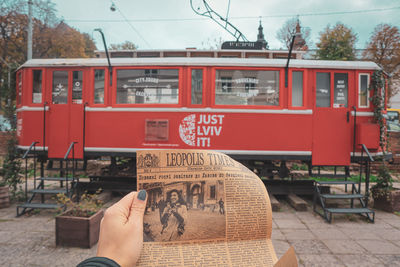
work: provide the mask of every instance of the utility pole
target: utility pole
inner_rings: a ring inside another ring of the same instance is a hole
[[[27,60],[28,60],[32,59],[32,33],[33,29],[32,22],[32,7],[33,3],[32,0],[28,0],[28,17],[29,21],[28,28],[28,35],[27,52]]]

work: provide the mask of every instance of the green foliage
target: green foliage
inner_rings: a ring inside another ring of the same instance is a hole
[[[11,194],[12,199],[18,198],[22,191],[21,183],[23,182],[21,174],[20,176],[21,167],[20,154],[17,148],[17,140],[15,136],[15,132],[12,132],[12,137],[8,140],[7,145],[7,154],[3,163],[3,168],[2,173],[3,179],[3,183],[9,186]]]
[[[291,167],[292,170],[308,170],[308,166],[305,164],[297,165],[299,164],[293,163]]]
[[[343,24],[337,23],[334,27],[330,28],[329,24],[324,32],[320,32],[320,42],[316,44],[318,48],[316,55],[317,59],[326,60],[355,60],[355,44],[357,40],[357,36],[353,33],[352,29],[347,27]]]
[[[374,106],[374,119],[378,124],[380,128],[380,146],[384,156],[382,160],[382,164],[378,171],[378,175],[376,184],[371,189],[380,189],[374,191],[377,192],[384,193],[393,189],[392,179],[391,175],[387,166],[386,167],[385,155],[388,148],[388,137],[386,127],[386,123],[383,114],[384,108],[384,101],[383,94],[381,92],[385,86],[385,82],[382,71],[374,71],[372,76],[371,83],[369,90],[373,90],[373,96],[371,97],[371,101]]]
[[[67,211],[66,215],[77,217],[89,217],[99,211],[103,205],[102,201],[97,198],[98,194],[101,190],[101,189],[94,194],[84,193],[81,197],[79,202],[75,202],[69,197],[64,194],[57,194],[56,199],[58,204],[66,205],[68,211]],[[63,212],[60,208],[59,213]]]

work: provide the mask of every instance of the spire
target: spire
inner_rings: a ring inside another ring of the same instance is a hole
[[[268,44],[268,43],[265,39],[264,37],[262,24],[261,22],[261,18],[260,20],[258,29],[257,42],[261,42],[263,45],[261,46],[265,49],[269,49]]]
[[[295,40],[293,45],[293,49],[296,50],[307,50],[308,48],[304,39],[302,36],[300,22],[298,16],[297,18],[296,31],[296,35]]]

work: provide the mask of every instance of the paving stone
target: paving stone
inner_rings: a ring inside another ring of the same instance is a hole
[[[322,240],[322,241],[329,249],[333,254],[365,254],[366,250],[354,241],[350,240]]]
[[[366,249],[369,253],[376,254],[398,254],[400,251],[400,247],[397,246],[387,241],[379,240],[357,240],[356,242]]]
[[[340,255],[339,259],[344,263],[346,267],[361,267],[359,266],[368,267],[374,267],[381,266],[384,264],[381,260],[374,256],[366,254],[352,254],[348,255]]]
[[[304,225],[301,221],[296,218],[296,219],[291,220],[289,219],[274,219],[274,221],[280,230],[281,229],[287,228],[292,229],[307,229],[306,225]]]
[[[385,266],[392,267],[396,267],[400,266],[400,254],[399,256],[397,252],[397,255],[376,255],[377,258],[383,262]]]
[[[391,231],[386,229],[381,229],[378,231],[373,231],[362,228],[357,229],[351,228],[340,228],[340,232],[341,231],[349,238],[354,240],[358,240],[367,239],[371,240],[375,239],[378,240],[382,239],[381,235],[379,234],[383,231]]]
[[[282,230],[277,229],[273,229],[272,232],[271,239],[282,240],[286,240],[286,238],[281,231]]]
[[[309,222],[305,221],[303,222],[307,227],[309,229],[338,229],[338,228],[335,224],[331,224],[327,223],[321,216],[321,220],[318,222]]]
[[[282,240],[274,240],[273,238],[272,243],[274,247],[276,255],[277,253],[278,258],[284,254],[290,247],[290,245],[288,241]]]
[[[400,218],[398,215],[397,218],[388,220],[385,220],[385,222],[392,226],[398,228],[396,229],[400,229]]]
[[[378,235],[381,239],[389,240],[394,241],[400,241],[400,230],[398,229],[393,228],[391,229],[380,229],[376,231],[374,231],[374,234]]]
[[[275,219],[289,219],[296,220],[299,218],[295,215],[297,214],[293,212],[273,212],[272,216],[274,220]]]
[[[336,228],[328,229],[321,228],[319,229],[313,229],[311,230],[315,235],[318,239],[324,240],[329,239],[349,239],[349,237],[341,231]]]
[[[330,253],[329,249],[327,247],[324,243],[319,240],[293,240],[289,239],[289,244],[293,246],[296,252],[296,254],[326,254]]]
[[[316,237],[313,233],[313,232],[309,230],[299,229],[282,229],[282,232],[286,239],[297,240],[305,240],[316,239]]]
[[[300,254],[302,255],[297,255],[298,257],[299,264],[300,266],[311,267],[322,267],[320,266],[327,267],[339,267],[344,266],[342,267],[346,266],[340,262],[334,255],[330,254],[322,254],[316,255],[304,254]]]

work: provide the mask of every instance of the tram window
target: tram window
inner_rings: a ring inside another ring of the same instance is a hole
[[[191,104],[202,104],[203,84],[203,70],[201,69],[193,69],[191,74],[192,76],[191,95]]]
[[[359,107],[368,107],[369,105],[368,95],[369,79],[369,74],[360,74],[359,77]]]
[[[94,103],[97,104],[103,104],[104,102],[104,98],[105,78],[105,70],[103,69],[95,69],[94,76]]]
[[[122,70],[117,70],[117,104],[133,104],[137,103],[152,104],[177,104],[179,100],[179,69],[124,69]]]
[[[333,107],[335,108],[342,107],[347,107],[348,103],[348,74],[346,73],[335,73],[334,76],[334,103]]]
[[[32,86],[33,84],[32,91],[32,103],[41,103],[42,101],[42,70],[33,70],[33,75]]]
[[[254,105],[275,106],[279,106],[279,71],[244,70],[216,70],[215,100],[215,104],[220,105]]]
[[[303,105],[303,72],[299,71],[293,71],[292,74],[292,106],[295,107],[302,107]]]
[[[73,78],[72,97],[72,103],[75,104],[82,104],[82,91],[83,75],[82,71],[73,71]]]
[[[330,84],[330,73],[318,73],[317,71],[316,78],[316,106],[319,107],[330,107],[330,97],[331,93]]]
[[[53,72],[52,103],[55,104],[67,104],[68,100],[68,71],[55,71]]]

